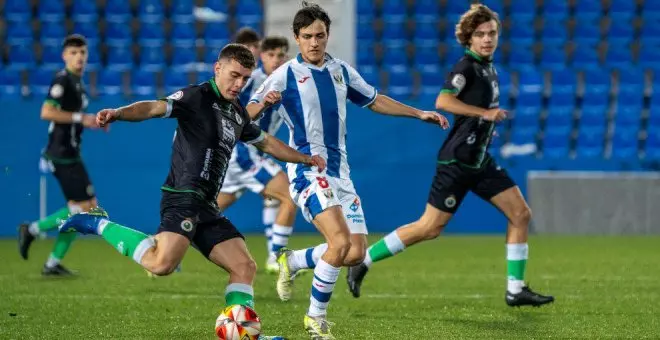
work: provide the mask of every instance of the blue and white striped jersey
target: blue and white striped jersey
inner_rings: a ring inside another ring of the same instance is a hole
[[[319,154],[327,160],[327,175],[335,177],[348,179],[350,174],[346,151],[346,105],[348,100],[362,107],[370,105],[378,95],[376,89],[364,81],[357,71],[347,63],[326,54],[325,63],[320,67],[305,63],[300,54],[295,58],[289,61],[273,72],[255,92],[249,102],[261,102],[265,94],[271,91],[279,91],[282,96],[282,102],[273,108],[284,120],[290,130],[290,146],[305,154]],[[307,166],[295,164],[287,164],[289,178],[292,183],[297,183],[296,179],[304,178],[303,172],[309,170]]]

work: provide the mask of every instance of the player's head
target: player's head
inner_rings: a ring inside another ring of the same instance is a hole
[[[222,49],[214,66],[214,80],[221,94],[225,99],[234,100],[238,96],[250,77],[253,70],[256,64],[254,57],[249,49],[245,46],[241,44],[228,44]]]
[[[62,57],[65,63],[67,69],[76,73],[82,73],[87,63],[88,55],[87,42],[84,36],[77,34],[72,34],[65,38],[62,45]]]
[[[280,36],[269,36],[264,38],[261,44],[261,52],[260,57],[266,74],[270,74],[274,71],[286,61],[289,48],[288,40],[284,37]]]
[[[293,21],[293,31],[296,42],[300,49],[303,59],[307,62],[318,65],[322,64],[324,59],[329,36],[331,21],[326,11],[317,4],[309,3],[303,0],[303,6],[296,14]]]
[[[249,27],[245,27],[238,30],[235,37],[234,41],[235,43],[245,45],[250,50],[256,60],[259,56],[260,50],[260,38],[258,33],[253,29]]]
[[[479,55],[486,58],[491,58],[498,45],[498,40],[501,26],[498,14],[493,11],[484,5],[478,4],[473,4],[469,10],[462,15],[456,27],[455,35],[459,43]]]

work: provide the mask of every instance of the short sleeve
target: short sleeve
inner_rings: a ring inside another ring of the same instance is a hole
[[[65,94],[68,88],[68,84],[66,76],[57,76],[52,82],[48,91],[46,101],[44,102],[59,108],[62,106],[62,102]]]
[[[284,92],[286,85],[286,80],[287,75],[285,71],[288,70],[288,67],[281,67],[273,73],[257,88],[252,96],[249,101],[249,103],[261,103],[263,99],[266,94],[272,91]]]
[[[196,87],[190,86],[192,87],[187,87],[173,93],[165,98],[159,99],[167,102],[167,108],[165,114],[162,118],[181,118],[194,113],[193,109],[195,106],[194,104],[197,91],[196,92]]]
[[[265,139],[265,134],[256,123],[252,122],[248,122],[244,127],[240,136],[240,140],[248,144],[254,144],[260,142]]]
[[[461,61],[456,64],[445,80],[441,93],[449,93],[457,95],[461,93],[463,89],[470,86],[473,81],[474,76],[474,72],[471,64],[467,62]]]
[[[350,101],[359,106],[364,107],[372,104],[376,98],[377,94],[377,90],[365,81],[359,73],[351,66],[345,63],[342,63],[343,74],[347,84],[347,97]]]

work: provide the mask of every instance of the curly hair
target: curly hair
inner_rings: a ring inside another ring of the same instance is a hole
[[[473,4],[470,9],[461,16],[459,21],[456,25],[455,30],[455,35],[458,43],[465,47],[469,46],[471,37],[479,25],[494,20],[496,21],[499,32],[501,28],[501,25],[498,14],[483,4]]]

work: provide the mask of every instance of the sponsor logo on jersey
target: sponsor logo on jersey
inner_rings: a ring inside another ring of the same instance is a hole
[[[302,84],[306,82],[310,77],[309,76],[305,76],[303,77],[299,80],[297,81]]]
[[[354,212],[355,212],[359,209],[360,205],[360,202],[358,198],[355,198],[355,199],[349,208]]]

